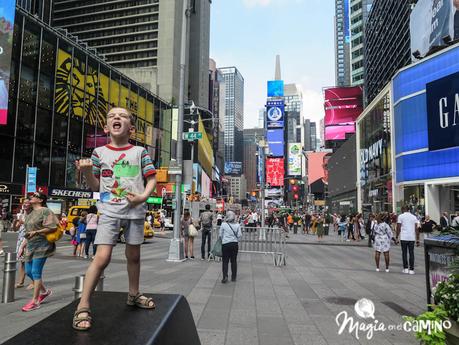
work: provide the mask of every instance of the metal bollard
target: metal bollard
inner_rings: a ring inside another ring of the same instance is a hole
[[[75,284],[73,289],[74,293],[74,298],[75,300],[81,298],[81,297],[83,290],[85,275],[75,276]],[[104,285],[104,281],[105,277],[104,274],[102,274],[97,285],[95,289],[95,291],[103,291]]]
[[[2,303],[9,303],[14,301],[15,284],[16,264],[17,260],[16,259],[16,253],[6,252],[4,258],[4,269],[3,282],[2,299]]]

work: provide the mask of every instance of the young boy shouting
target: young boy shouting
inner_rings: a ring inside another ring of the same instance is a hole
[[[91,189],[101,193],[98,207],[100,215],[95,242],[97,249],[96,255],[86,272],[83,290],[80,302],[74,315],[73,328],[77,330],[87,330],[91,327],[92,321],[90,306],[90,297],[103,271],[110,262],[113,248],[116,245],[120,228],[123,227],[126,241],[126,248],[127,268],[129,283],[129,291],[126,304],[147,309],[155,308],[154,300],[139,293],[140,257],[140,246],[144,239],[144,219],[146,212],[145,202],[155,188],[156,180],[155,176],[156,172],[151,159],[145,148],[129,144],[130,135],[135,130],[134,116],[126,109],[118,107],[111,109],[107,115],[107,123],[103,130],[110,135],[111,144],[96,148],[93,152],[91,159],[82,159],[76,162],[77,169],[81,171]]]

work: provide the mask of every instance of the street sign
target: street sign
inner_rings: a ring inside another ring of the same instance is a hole
[[[162,205],[163,199],[162,197],[149,197],[146,202],[146,203],[151,204]]]
[[[36,183],[37,179],[37,168],[35,167],[27,167],[27,185],[26,190],[27,188],[27,193],[32,193],[36,192],[36,187],[37,187]]]
[[[183,138],[188,141],[201,140],[203,136],[202,132],[184,132],[183,134]]]

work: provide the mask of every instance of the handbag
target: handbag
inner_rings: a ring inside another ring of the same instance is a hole
[[[198,234],[198,232],[196,228],[193,224],[190,224],[188,228],[188,233],[189,237],[196,237]]]
[[[222,257],[222,240],[219,236],[211,251],[211,254],[215,257]]]
[[[59,222],[56,229],[54,232],[46,234],[45,236],[48,242],[52,243],[56,242],[62,238],[64,232],[64,228],[63,227]]]

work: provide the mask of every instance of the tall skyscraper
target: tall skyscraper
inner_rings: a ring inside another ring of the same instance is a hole
[[[258,140],[262,137],[264,137],[264,128],[254,128],[252,129],[244,129],[243,133],[244,137],[243,141],[244,143],[244,152],[243,171],[246,178],[247,184],[247,191],[250,192],[257,189],[257,166],[255,156],[256,158],[257,150],[258,146],[257,145]]]
[[[302,138],[301,136],[303,123],[302,112],[302,92],[298,85],[294,84],[284,84],[284,91],[285,115],[287,122],[287,143],[302,143]]]
[[[141,0],[129,2],[116,0],[83,0],[79,1],[53,0],[53,25],[64,29],[104,56],[107,62],[167,101],[178,102],[179,88],[181,34],[183,18],[183,0]],[[192,1],[193,6],[190,12],[190,30],[187,55],[189,60],[187,77],[188,93],[184,94],[200,106],[208,108],[208,71],[210,16],[210,0]]]
[[[350,46],[351,64],[351,85],[353,86],[362,85],[364,81],[364,46],[365,42],[364,35],[364,28],[370,12],[373,0],[355,0],[351,2],[350,13],[350,24],[351,26],[350,35],[351,48]]]
[[[371,11],[365,27],[365,38],[364,53],[365,57],[364,76],[364,105],[368,105],[378,94],[391,79],[397,70],[411,63],[410,34],[410,26],[409,28],[412,1],[377,0],[373,3]]]
[[[316,123],[311,121],[310,119],[305,119],[304,122],[304,142],[303,146],[305,151],[315,151],[317,148],[317,140]]]
[[[225,102],[225,85],[223,76],[216,66],[216,62],[212,59],[209,59],[209,110],[213,113],[215,121],[213,127],[214,131],[213,134],[214,138],[213,143],[213,148],[215,155],[215,162],[221,174],[224,170],[224,124]]]
[[[349,14],[350,0],[335,0],[335,77],[335,82],[336,86],[346,86],[350,85],[350,27]]]
[[[225,108],[224,131],[224,137],[225,151],[224,156],[225,162],[236,161],[243,162],[243,141],[244,91],[244,79],[243,77],[236,67],[224,67],[218,69],[222,74],[225,85]]]

